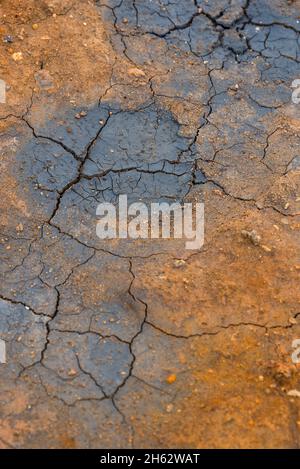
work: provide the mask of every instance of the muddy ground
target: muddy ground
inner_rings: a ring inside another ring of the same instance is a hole
[[[0,104],[1,220],[0,338],[6,342],[7,364],[0,364],[0,446],[4,448],[141,448],[298,448],[300,444],[300,366],[292,362],[292,342],[300,336],[300,246],[299,239],[300,217],[300,104],[292,103],[292,81],[300,78],[300,1],[270,0],[168,0],[1,0],[0,5],[0,78],[6,82],[6,103]],[[116,202],[118,195],[126,193],[130,201],[189,201],[205,203],[205,244],[199,251],[186,251],[183,240],[100,240],[96,235],[96,205],[103,201]]]

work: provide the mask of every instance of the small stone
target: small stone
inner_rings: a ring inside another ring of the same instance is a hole
[[[261,245],[261,248],[266,252],[271,252],[272,250],[273,249],[265,245]]]
[[[183,267],[181,266],[185,265],[186,262],[182,259],[176,259],[174,262],[174,266],[177,267]]]
[[[168,404],[166,407],[166,412],[168,413],[172,412],[172,411],[174,407],[174,405],[172,404]]]
[[[168,384],[172,384],[176,381],[177,377],[176,374],[170,374],[166,379],[166,380]]]
[[[296,397],[300,398],[300,391],[299,391],[295,389],[288,391],[287,394],[289,397]]]
[[[128,19],[127,18],[123,18],[122,22],[125,24],[127,24],[128,23]]]
[[[230,90],[235,93],[238,91],[239,87],[239,85],[237,84],[233,84],[235,85],[230,86],[229,90]]]
[[[140,69],[136,68],[131,68],[128,70],[128,74],[131,76],[133,76],[137,78],[145,77],[145,73]]]
[[[16,226],[16,231],[19,232],[23,232],[24,228],[23,229],[23,225],[24,224],[20,223]]]
[[[256,246],[260,244],[261,238],[261,236],[254,230],[250,231],[244,230],[241,231],[242,236],[248,239],[252,242],[252,244],[256,245]]]
[[[75,115],[76,120],[77,119],[81,119],[81,118],[86,116],[87,114],[87,112],[85,111],[81,111]]]
[[[3,38],[3,42],[6,43],[13,43],[13,37],[10,35],[5,35]]]
[[[292,317],[290,318],[288,319],[290,320],[288,320],[290,324],[294,325],[298,323],[297,322],[296,318]]]
[[[68,372],[68,376],[73,376],[77,375],[77,371],[74,369],[70,369]]]
[[[16,52],[12,54],[12,59],[16,62],[21,61],[23,59],[23,55],[22,52]]]
[[[39,26],[37,25],[39,24],[34,23],[36,24],[32,24],[32,28],[33,30],[37,30]]]

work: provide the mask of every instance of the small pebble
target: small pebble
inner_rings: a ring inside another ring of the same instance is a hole
[[[257,246],[258,245],[259,245],[261,240],[261,236],[254,230],[250,231],[244,230],[241,231],[242,236],[249,239],[252,243],[253,244]]]
[[[273,249],[265,245],[261,245],[261,248],[266,252],[271,252],[272,250]]]
[[[174,266],[177,267],[183,267],[181,266],[185,265],[186,262],[182,259],[176,259],[174,262]]]
[[[8,43],[13,43],[13,37],[10,35],[5,35],[3,38],[3,42]]]
[[[81,118],[86,116],[87,114],[87,112],[85,111],[81,111],[75,115],[76,120],[77,119],[81,119]]]
[[[145,72],[144,74],[143,70],[136,68],[131,68],[128,70],[128,74],[131,76],[133,76],[137,78],[143,77],[145,76]]]
[[[300,391],[299,391],[295,389],[288,391],[287,394],[289,397],[298,397],[299,399],[300,395]]]
[[[168,384],[172,384],[176,381],[177,377],[176,374],[170,374],[166,379],[166,380]]]
[[[23,59],[23,55],[22,52],[16,52],[12,54],[12,59],[16,62],[21,61]]]

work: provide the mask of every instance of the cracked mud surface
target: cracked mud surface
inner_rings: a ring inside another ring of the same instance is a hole
[[[0,77],[8,84],[6,104],[0,104],[1,221],[0,338],[7,343],[7,364],[0,364],[0,446],[4,448],[56,447],[69,448],[147,447],[188,448],[298,448],[300,444],[300,399],[287,393],[300,387],[300,368],[291,361],[292,341],[300,337],[300,236],[300,107],[291,102],[291,82],[300,77],[300,1],[276,0],[167,1],[163,0],[36,1],[2,0],[0,7]],[[182,240],[100,240],[96,235],[96,206],[103,201],[116,202],[118,195],[127,193],[129,201],[205,201],[205,243],[200,251],[186,251]],[[255,229],[262,238],[257,246],[241,233]]]

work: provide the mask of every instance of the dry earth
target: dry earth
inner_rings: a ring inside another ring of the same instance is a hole
[[[0,364],[0,446],[4,448],[160,448],[298,448],[300,444],[300,366],[292,362],[292,341],[300,337],[300,216],[300,105],[293,104],[291,83],[300,77],[300,1],[272,0],[98,0],[1,0],[0,5],[0,78],[6,81],[6,104],[0,104],[0,216],[0,337],[7,345],[7,364]],[[96,205],[104,200],[114,202],[126,192],[130,201],[205,201],[205,244],[199,251],[186,251],[183,240],[99,240],[96,235]],[[260,238],[245,235],[255,230]]]

